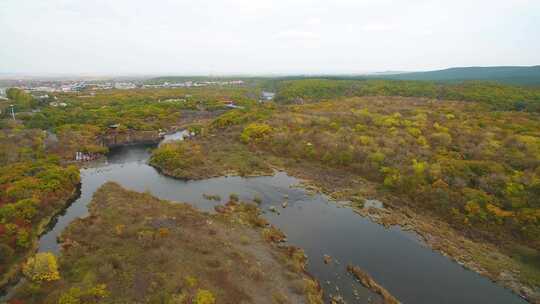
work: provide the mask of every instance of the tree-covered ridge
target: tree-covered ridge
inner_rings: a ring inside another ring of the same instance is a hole
[[[467,82],[456,84],[446,84],[424,81],[367,80],[341,80],[319,79],[306,79],[279,82],[276,101],[283,103],[295,103],[313,102],[343,97],[362,96],[388,96],[423,97],[444,100],[469,101],[484,103],[490,105],[492,109],[501,110],[510,110],[540,112],[540,89],[522,87],[482,82]]]
[[[79,172],[77,167],[61,165],[58,158],[48,153],[45,148],[46,136],[42,130],[27,130],[14,128],[0,130],[0,274],[0,286],[4,284],[9,275],[12,275],[11,268],[21,262],[28,252],[33,250],[38,237],[51,217],[64,207],[67,201],[75,193],[79,180]]]
[[[448,82],[459,82],[469,80],[473,80],[492,81],[502,83],[520,85],[540,85],[540,66],[497,66],[493,67],[460,67],[441,70],[421,72],[403,73],[390,75],[378,76],[377,77],[388,79],[409,80],[422,80]]]

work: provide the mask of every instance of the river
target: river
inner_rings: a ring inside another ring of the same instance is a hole
[[[448,258],[424,246],[414,233],[403,231],[397,227],[388,229],[356,214],[350,209],[330,200],[323,195],[313,195],[293,186],[300,181],[280,171],[273,176],[248,178],[234,177],[221,177],[198,181],[182,181],[164,176],[147,164],[152,146],[128,146],[112,149],[106,161],[93,167],[81,170],[81,195],[57,220],[50,231],[41,237],[39,250],[59,253],[57,237],[72,220],[88,214],[87,206],[96,190],[107,181],[114,181],[129,189],[140,191],[149,191],[158,198],[190,203],[203,210],[212,211],[214,206],[225,201],[232,192],[238,194],[241,199],[251,201],[256,195],[263,199],[261,209],[266,210],[271,206],[276,206],[280,214],[266,211],[264,217],[281,229],[287,236],[289,243],[303,248],[308,256],[308,271],[320,281],[326,295],[339,293],[343,295],[347,303],[367,303],[374,295],[362,287],[344,270],[348,262],[359,266],[371,274],[373,278],[386,288],[403,303],[431,304],[456,303],[492,303],[528,303],[516,295],[474,272],[465,269]],[[221,195],[222,202],[215,202],[204,199],[202,193]],[[323,261],[323,254],[329,255],[339,262],[326,265]],[[282,209],[281,204],[287,198],[289,207]]]

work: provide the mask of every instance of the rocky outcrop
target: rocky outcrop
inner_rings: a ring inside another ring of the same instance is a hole
[[[159,143],[163,136],[159,131],[148,131],[130,130],[125,131],[113,131],[109,132],[101,137],[101,143],[102,145],[110,148],[120,146],[134,144],[145,144],[143,143],[154,144]]]
[[[376,282],[370,275],[358,267],[351,265],[347,265],[347,271],[354,275],[359,281],[363,285],[367,288],[380,295],[382,298],[385,304],[399,304],[400,302],[393,296],[383,287]]]

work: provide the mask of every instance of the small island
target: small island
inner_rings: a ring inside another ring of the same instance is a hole
[[[318,282],[310,277],[305,270],[306,257],[301,249],[280,244],[285,236],[259,216],[260,212],[256,205],[239,202],[234,195],[213,214],[202,212],[187,204],[160,200],[148,193],[140,193],[127,190],[115,183],[108,182],[96,192],[89,206],[89,215],[70,224],[61,236],[62,250],[58,262],[51,253],[39,253],[27,262],[23,270],[27,279],[17,290],[12,300],[21,303],[193,303],[201,304],[222,303],[322,303],[322,292]]]

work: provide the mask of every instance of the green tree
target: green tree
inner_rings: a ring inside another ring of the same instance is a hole
[[[14,104],[18,110],[28,110],[36,107],[38,103],[37,102],[29,93],[27,93],[23,90],[16,88],[10,88],[6,90],[6,95]]]

